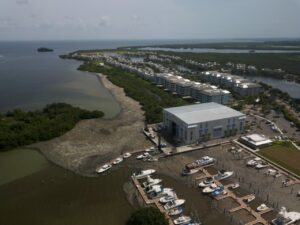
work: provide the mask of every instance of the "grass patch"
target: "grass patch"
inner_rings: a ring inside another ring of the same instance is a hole
[[[261,149],[258,153],[263,156],[278,164],[294,173],[298,175],[300,175],[300,150],[296,149],[292,144],[291,142],[274,142],[273,145],[265,148]]]

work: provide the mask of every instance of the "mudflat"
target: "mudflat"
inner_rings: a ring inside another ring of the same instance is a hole
[[[146,147],[150,146],[150,143],[141,132],[144,126],[144,113],[139,103],[131,98],[127,97],[123,89],[115,85],[108,80],[105,75],[98,74],[99,80],[111,93],[120,105],[121,107],[121,111],[116,118],[110,119],[94,119],[81,121],[70,131],[60,137],[44,142],[36,143],[31,146],[39,150],[52,162],[62,167],[73,171],[82,175],[89,176],[94,176],[96,167],[101,165],[126,151],[133,151],[146,148]]]

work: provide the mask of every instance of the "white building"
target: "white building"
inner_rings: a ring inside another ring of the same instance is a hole
[[[251,135],[242,136],[239,140],[239,141],[248,146],[252,148],[253,149],[257,149],[263,147],[268,146],[272,144],[272,141],[268,138],[263,135],[259,134],[249,134]]]
[[[182,143],[188,144],[205,141],[205,140],[219,138],[236,134],[244,132],[244,127],[246,116],[242,113],[220,104],[215,103],[211,102],[212,103],[207,103],[190,105],[186,106],[169,108],[163,110],[163,117],[164,129],[169,133],[173,135],[174,139]]]

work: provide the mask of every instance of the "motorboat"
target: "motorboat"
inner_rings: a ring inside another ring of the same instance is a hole
[[[157,162],[158,160],[158,158],[157,157],[149,156],[147,158],[146,156],[143,160],[143,161],[150,162]]]
[[[113,167],[112,166],[111,164],[104,164],[104,165],[96,169],[96,172],[99,173],[103,173]]]
[[[169,210],[173,208],[178,207],[184,204],[185,202],[185,200],[183,199],[176,199],[174,200],[169,202],[164,205],[165,210]]]
[[[299,221],[300,221],[300,213],[298,212],[288,212],[286,208],[284,207],[283,206],[275,219],[271,221],[271,224],[276,225],[289,225],[294,224]]]
[[[200,167],[214,164],[215,163],[215,159],[211,157],[207,156],[205,156],[200,159],[186,165],[185,167],[189,170]]]
[[[171,193],[167,194],[159,199],[159,202],[163,204],[164,204],[166,203],[177,199],[177,195],[173,192],[169,192]]]
[[[144,152],[146,153],[141,154],[136,157],[136,159],[141,160],[139,159],[143,159],[147,157],[151,156],[148,152]]]
[[[147,177],[147,176],[152,174],[156,172],[156,170],[152,169],[148,169],[146,170],[142,170],[138,172],[133,174],[134,177],[138,179],[144,178]]]
[[[128,152],[124,153],[123,156],[124,160],[126,158],[128,158],[132,156],[132,154]]]
[[[277,170],[273,169],[269,169],[264,173],[268,176],[274,176],[279,172]]]
[[[170,216],[175,216],[181,214],[183,212],[183,208],[181,207],[175,207],[177,208],[170,209],[167,214]]]
[[[157,187],[153,189],[148,193],[148,197],[151,198],[156,198],[166,195],[171,195],[173,193],[173,189],[171,188],[162,188],[162,186],[158,187]],[[155,186],[155,185],[151,187],[149,187],[145,189],[146,191],[151,189],[151,188]]]
[[[145,152],[151,152],[155,151],[155,147],[152,146],[152,147],[145,149]]]
[[[202,190],[202,193],[206,194],[209,193],[213,192],[215,190],[217,190],[215,189],[219,186],[215,183],[212,183],[210,186],[206,187]]]
[[[190,169],[190,170],[186,168],[184,168],[181,173],[182,176],[186,176],[194,174],[198,172],[199,172],[200,168]]]
[[[262,204],[257,207],[257,211],[260,212],[264,211],[270,208],[265,204],[264,203]]]
[[[122,162],[123,160],[123,158],[121,157],[119,157],[117,158],[113,161],[114,166],[115,165],[116,165]]]
[[[263,162],[259,162],[255,167],[257,169],[262,169],[267,167],[270,165],[266,162],[262,161]]]
[[[300,189],[297,194],[298,197],[300,197]]]
[[[221,170],[217,172],[219,173],[213,177],[215,178],[213,179],[218,180],[222,180],[227,178],[233,175],[234,172],[232,171]]]
[[[179,218],[173,220],[174,224],[177,225],[187,224],[191,222],[192,221],[191,217],[187,216],[182,216],[178,217]]]
[[[143,183],[144,188],[146,188],[151,186],[156,185],[162,182],[162,180],[160,179],[154,179],[150,177],[150,175],[147,176],[147,181]]]
[[[252,159],[247,162],[247,166],[251,167],[255,167],[261,160],[261,158],[257,157],[253,159]]]
[[[149,193],[154,192],[156,194],[162,192],[163,188],[162,189],[162,185],[151,185],[153,186],[146,187],[145,190],[147,194],[151,194]]]
[[[239,182],[235,183],[231,186],[232,189],[236,189],[241,185],[238,183]]]
[[[224,192],[224,186],[218,186],[211,194],[212,197],[216,197],[220,195]]]
[[[245,199],[245,202],[248,203],[252,202],[255,198],[255,195],[254,194]]]
[[[212,184],[214,181],[213,177],[208,177],[197,185],[202,188],[203,188],[208,186]]]

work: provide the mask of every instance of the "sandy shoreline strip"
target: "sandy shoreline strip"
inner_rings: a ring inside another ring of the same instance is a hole
[[[110,82],[105,75],[97,74],[99,80],[102,84],[114,97],[120,105],[121,109],[120,113],[114,119],[94,119],[81,121],[70,131],[60,137],[47,141],[34,144],[30,146],[38,149],[52,162],[62,167],[73,171],[82,175],[90,176],[94,175],[95,168],[125,151],[131,151],[148,147],[150,144],[143,135],[141,131],[144,125],[144,114],[139,103],[126,95],[123,89]]]

